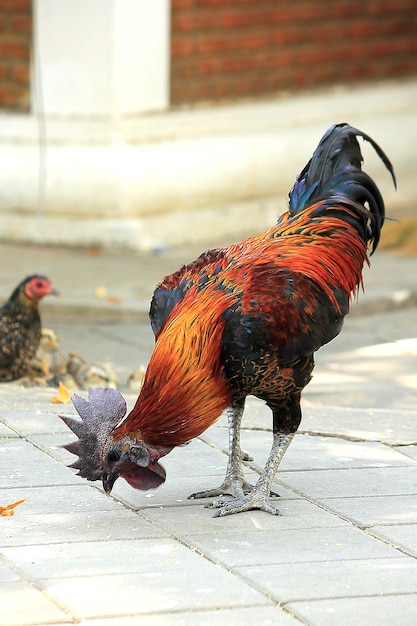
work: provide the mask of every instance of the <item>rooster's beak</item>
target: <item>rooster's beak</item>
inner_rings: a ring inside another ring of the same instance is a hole
[[[115,483],[118,477],[118,473],[114,472],[107,473],[106,469],[103,473],[102,478],[102,482],[103,488],[107,495],[111,495],[110,494]]]

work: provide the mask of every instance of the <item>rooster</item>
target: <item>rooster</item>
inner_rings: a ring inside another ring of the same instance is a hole
[[[0,307],[0,381],[12,381],[25,375],[31,369],[31,362],[37,351],[41,337],[41,323],[38,305],[41,299],[48,294],[59,295],[58,291],[47,277],[35,274],[25,278],[14,290],[9,299]]]
[[[230,428],[229,459],[225,479],[220,486],[193,494],[194,498],[224,496],[211,503],[217,517],[258,508],[273,514],[280,514],[270,500],[272,483],[284,454],[292,440],[301,420],[300,398],[302,390],[310,381],[314,365],[314,352],[339,334],[352,297],[362,283],[362,267],[378,245],[385,212],[383,199],[375,183],[361,168],[362,158],[357,135],[369,142],[387,167],[396,185],[393,167],[385,154],[372,138],[343,122],[329,128],[289,193],[289,209],[269,231],[225,248],[210,250],[162,281],[155,290],[150,306],[150,319],[156,341],[137,401],[128,415],[123,397],[112,389],[91,389],[87,400],[75,395],[73,401],[82,421],[61,417],[79,438],[64,447],[79,457],[72,465],[87,480],[101,480],[105,491],[109,494],[118,476],[134,487],[142,490],[154,488],[165,481],[165,471],[158,461],[175,447],[184,444],[203,433],[226,409]],[[272,447],[264,469],[253,487],[243,479],[240,426],[247,395],[253,395],[265,401],[272,413],[273,427]]]

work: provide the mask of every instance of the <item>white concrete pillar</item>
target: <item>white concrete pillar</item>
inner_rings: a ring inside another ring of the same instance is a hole
[[[35,38],[34,42],[33,111],[46,116],[107,116],[114,117],[167,109],[169,102],[170,0],[34,0]]]

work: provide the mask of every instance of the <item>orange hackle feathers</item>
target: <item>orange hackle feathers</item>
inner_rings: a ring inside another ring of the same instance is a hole
[[[140,394],[132,411],[116,430],[114,434],[117,439],[133,432],[147,443],[168,446],[182,445],[200,434],[219,417],[222,411],[230,404],[232,393],[228,380],[225,378],[221,361],[221,341],[224,324],[221,317],[232,297],[227,291],[218,289],[206,290],[196,298],[196,289],[192,288],[167,321],[162,335],[156,342],[154,350],[148,365]]]
[[[347,295],[351,296],[362,282],[362,271],[364,262],[367,261],[367,246],[358,234],[357,229],[352,225],[343,219],[347,215],[353,215],[347,208],[338,207],[341,217],[327,217],[322,221],[316,221],[312,218],[312,214],[319,204],[310,207],[298,215],[289,228],[283,230],[275,228],[271,229],[270,234],[273,238],[278,237],[277,242],[280,248],[274,250],[274,254],[283,262],[287,268],[295,272],[299,272],[308,277],[319,285],[338,309],[338,305],[332,290],[338,287],[343,288]]]
[[[246,247],[244,255],[238,246],[230,247],[231,261],[236,253],[236,261],[230,269],[230,276],[243,280],[238,276],[240,267],[244,270],[269,263],[278,268],[283,267],[293,272],[298,272],[314,281],[326,294],[338,310],[339,307],[332,290],[341,287],[350,297],[362,282],[362,271],[364,262],[368,262],[366,245],[354,226],[344,220],[346,216],[354,215],[348,208],[338,206],[340,217],[327,217],[316,221],[312,216],[321,203],[317,203],[287,221],[287,214],[284,215],[282,221],[260,236],[245,241]]]

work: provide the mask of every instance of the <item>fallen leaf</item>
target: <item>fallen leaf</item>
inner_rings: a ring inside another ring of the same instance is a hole
[[[118,296],[109,295],[108,297],[107,295],[106,301],[110,303],[117,303],[121,301],[121,298],[117,297]]]
[[[95,296],[98,298],[105,298],[107,295],[107,288],[103,286],[100,286],[95,289]]]
[[[54,396],[51,398],[51,402],[60,404],[63,403],[67,403],[71,400],[71,396],[70,392],[61,381],[59,384],[58,392],[58,396]]]
[[[27,500],[26,498],[2,507],[0,504],[0,515],[3,516],[10,516],[14,515],[14,508],[23,503]]]
[[[103,250],[102,248],[97,246],[97,247],[91,246],[93,247],[88,248],[85,250],[85,254],[88,256],[99,256],[103,254]]]

